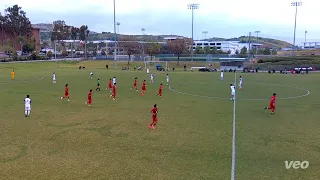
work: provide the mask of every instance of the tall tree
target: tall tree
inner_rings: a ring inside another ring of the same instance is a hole
[[[32,26],[30,21],[29,18],[26,17],[26,12],[22,10],[22,8],[17,5],[13,5],[15,6],[9,7],[4,11],[6,11],[6,15],[4,17],[4,23],[8,31],[9,30],[13,33],[14,37],[23,36],[30,38],[32,35]]]
[[[79,29],[79,39],[83,41],[87,41],[86,40],[90,32],[87,25],[82,25]]]
[[[58,20],[53,22],[53,29],[51,37],[52,42],[53,41],[59,41],[68,39],[68,38],[70,35],[70,26],[66,25],[65,21],[61,20]]]
[[[266,47],[265,49],[264,47],[263,54],[266,55],[270,55],[271,53],[270,49]]]
[[[205,46],[203,52],[204,50],[204,54],[210,54],[211,48],[210,50],[210,46]]]
[[[77,40],[78,39],[78,35],[80,30],[79,28],[75,27],[72,26],[70,30],[71,30],[70,35],[71,35],[71,39],[73,40]]]
[[[137,53],[139,49],[139,44],[135,39],[135,38],[129,36],[125,36],[127,37],[122,38],[119,44],[119,47],[122,48],[129,57],[128,62],[128,66],[129,64],[131,59],[131,55],[134,53]]]
[[[160,54],[171,54],[171,52],[168,45],[166,44],[162,46],[161,45]]]
[[[197,46],[195,50],[195,54],[203,54],[203,50],[201,46]]]
[[[24,42],[26,43],[22,46],[23,52],[27,52],[29,53],[34,51],[36,47],[36,40],[34,38],[30,38],[27,42]]]
[[[248,56],[248,49],[244,46],[240,51],[240,57],[245,58]]]
[[[211,51],[212,54],[218,54],[217,51],[217,47],[215,46],[214,45]]]
[[[146,42],[146,46],[145,48],[146,52],[151,58],[152,61],[152,57],[160,52],[161,46],[159,43],[155,42],[148,42],[147,44]]]
[[[32,36],[32,28],[30,20],[26,17],[26,12],[23,11],[22,8],[17,5],[15,5],[6,9],[5,8],[6,14],[5,16],[0,16],[1,31],[5,31],[13,42],[20,43],[22,48],[24,42],[29,42],[29,41]],[[3,41],[5,41],[7,37],[2,37]]]
[[[192,40],[185,38],[181,39],[176,39],[168,42],[168,47],[170,51],[171,52],[177,56],[178,57],[177,66],[179,63],[179,61],[182,54],[187,52],[188,50],[188,46],[189,48],[192,44]]]

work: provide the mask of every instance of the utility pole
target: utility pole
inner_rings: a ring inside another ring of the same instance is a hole
[[[193,62],[194,51],[193,50],[194,36],[193,38],[194,34],[194,11],[195,9],[199,9],[199,4],[188,4],[188,9],[191,9],[192,13],[192,41],[191,56],[191,61]]]

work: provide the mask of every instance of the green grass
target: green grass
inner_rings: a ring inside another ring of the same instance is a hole
[[[164,95],[161,99],[155,95],[161,81],[165,81],[165,72],[156,72],[155,84],[147,84],[148,91],[144,97],[140,97],[139,92],[129,91],[134,77],[138,77],[139,85],[143,79],[149,79],[144,72],[124,71],[111,68],[107,72],[104,67],[106,62],[83,62],[79,64],[62,62],[57,69],[55,63],[36,63],[0,64],[0,89],[2,93],[0,100],[0,179],[175,179],[210,179],[219,180],[230,179],[232,134],[233,104],[230,100],[198,97],[178,94],[165,87]],[[237,180],[291,180],[295,179],[314,180],[320,177],[320,124],[319,120],[320,114],[319,84],[320,74],[312,73],[308,75],[252,74],[242,74],[244,81],[244,89],[238,92],[238,98],[236,106],[237,130],[236,154],[237,166]],[[234,81],[234,73],[226,73],[224,82],[219,80],[219,73],[182,72],[182,66],[178,66],[176,72],[170,72],[172,86],[175,90],[194,95],[228,98],[230,93],[229,84]],[[107,86],[107,81],[114,76],[117,76],[118,96],[116,102],[109,98],[109,92],[104,90]],[[147,129],[151,119],[150,109],[156,102],[159,107],[159,122],[156,130]],[[273,92],[278,94],[277,110],[275,116],[263,110]],[[309,169],[302,170],[286,169],[284,161],[310,161]],[[102,92],[93,92],[93,104],[90,108],[85,103],[89,89],[95,89],[97,77],[102,81]],[[31,117],[25,119],[22,100],[29,93],[33,101]],[[282,100],[281,98],[299,96],[305,94],[304,90],[274,84],[302,87],[309,90],[312,94],[302,98]],[[68,82],[71,98],[71,103],[60,99]],[[55,71],[57,75],[57,84],[51,84],[51,74]],[[10,72],[14,68],[16,72],[16,81],[11,81]],[[90,70],[95,73],[93,81],[89,79]],[[76,69],[80,64],[86,66],[85,70]],[[267,99],[258,101],[250,101],[245,99]]]

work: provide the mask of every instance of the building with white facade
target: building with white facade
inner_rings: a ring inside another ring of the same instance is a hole
[[[320,42],[304,42],[302,48],[305,49],[320,49]]]
[[[211,50],[212,49],[216,46],[217,50],[221,50],[225,52],[231,51],[231,54],[235,54],[237,50],[239,53],[243,47],[245,47],[249,50],[249,45],[250,47],[250,48],[254,48],[257,47],[262,46],[262,44],[252,43],[248,44],[250,43],[241,43],[237,41],[194,41],[193,45],[193,49],[194,51],[197,47],[201,47],[199,48],[203,49],[207,46],[209,46]]]

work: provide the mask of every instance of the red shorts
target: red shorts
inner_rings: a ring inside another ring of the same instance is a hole
[[[146,87],[142,87],[142,90],[145,91],[146,91]]]
[[[133,87],[137,87],[137,84],[134,84]]]
[[[69,96],[69,95],[66,91],[65,94],[66,97]]]
[[[157,122],[158,121],[157,117],[153,117],[153,122]]]
[[[158,94],[162,94],[162,91],[160,90],[159,89]]]
[[[108,88],[111,89],[112,89],[112,86],[110,84]]]
[[[90,98],[88,98],[88,103],[91,104],[92,103],[92,99]]]
[[[269,109],[275,109],[275,105],[273,104],[269,104]]]

